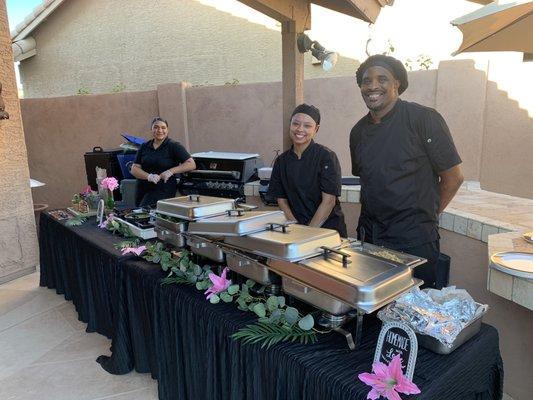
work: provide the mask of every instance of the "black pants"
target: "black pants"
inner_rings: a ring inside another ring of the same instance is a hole
[[[427,259],[427,263],[420,265],[414,269],[414,276],[425,281],[421,288],[425,288],[429,287],[433,288],[438,287],[442,287],[442,285],[439,281],[439,276],[438,271],[440,251],[440,244],[438,240],[432,242],[426,243],[418,246],[398,249],[399,251]]]

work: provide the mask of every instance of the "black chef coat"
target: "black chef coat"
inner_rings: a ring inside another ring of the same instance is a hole
[[[156,150],[153,146],[153,139],[142,144],[137,153],[134,163],[140,165],[143,170],[150,174],[159,174],[184,162],[191,157],[185,148],[178,142],[167,137]],[[177,190],[177,182],[175,177],[171,177],[166,183],[161,180],[156,184],[143,180],[138,180],[136,202],[138,205],[145,206],[156,204],[158,200],[175,197]]]
[[[311,141],[299,160],[292,148],[282,154],[276,159],[270,179],[268,194],[276,198],[283,198],[287,199],[290,207],[298,223],[308,225],[322,201],[322,192],[338,197],[341,193],[341,168],[336,154],[325,146]],[[343,237],[347,236],[344,218],[338,198],[330,215],[321,227],[337,230]]]
[[[438,240],[438,218],[437,213],[440,199],[438,186],[439,182],[438,173],[462,163],[443,117],[433,109],[398,99],[393,109],[376,125],[369,114],[362,118],[353,128],[350,134],[350,146],[353,174],[361,177],[361,200],[362,206],[358,229],[364,226],[367,239],[375,244],[397,249],[412,247]]]

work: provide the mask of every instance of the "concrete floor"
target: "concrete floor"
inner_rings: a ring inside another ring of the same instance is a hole
[[[106,373],[95,360],[99,355],[109,354],[110,340],[98,333],[85,333],[86,324],[79,321],[72,302],[67,302],[62,295],[57,295],[54,290],[39,287],[39,273],[37,272],[0,286],[0,400],[102,400],[106,399],[121,400],[157,400],[157,382],[147,374],[130,373],[122,376],[116,376]]]
[[[99,400],[109,399],[118,400],[157,400],[157,382],[147,374],[130,373],[122,376],[116,376],[106,373],[95,360],[99,355],[109,354],[110,340],[98,333],[85,333],[86,325],[78,320],[74,306],[52,290],[39,287],[39,271],[0,286],[0,400]],[[505,394],[503,400],[514,400]]]

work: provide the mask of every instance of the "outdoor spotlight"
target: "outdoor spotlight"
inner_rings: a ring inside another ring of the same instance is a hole
[[[321,45],[316,41],[312,41],[307,35],[302,33],[298,37],[297,42],[298,48],[301,53],[304,53],[311,50],[312,55],[320,61],[322,66],[323,70],[328,71],[332,69],[335,65],[339,55],[335,52],[328,51]]]

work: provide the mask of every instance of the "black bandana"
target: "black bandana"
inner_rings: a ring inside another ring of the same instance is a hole
[[[300,113],[308,115],[315,121],[318,126],[320,123],[321,115],[320,117],[320,112],[318,108],[312,105],[309,105],[304,103],[296,107],[293,112],[291,116],[291,118],[296,114]]]
[[[408,82],[407,71],[401,62],[393,57],[384,55],[372,55],[360,65],[356,73],[356,78],[358,86],[360,87],[362,82],[363,76],[367,69],[371,67],[378,66],[382,67],[388,70],[400,83],[398,91],[400,95],[408,88]]]

